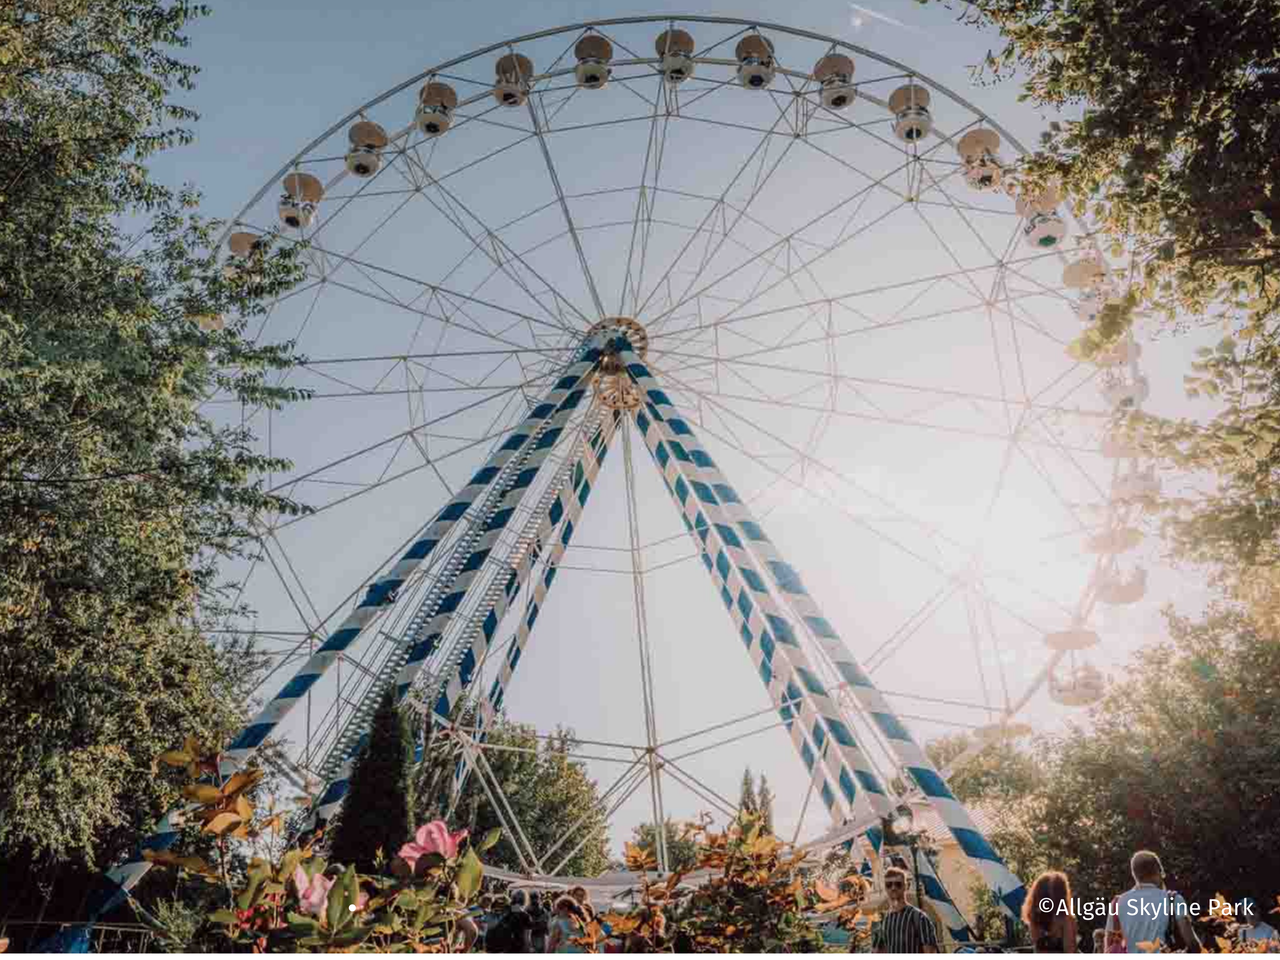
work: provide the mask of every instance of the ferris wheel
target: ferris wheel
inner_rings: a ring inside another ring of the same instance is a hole
[[[1065,347],[1119,289],[1111,268],[1053,193],[1017,196],[1004,175],[1024,147],[989,115],[920,72],[840,40],[786,27],[721,17],[637,17],[563,26],[495,44],[442,63],[368,101],[302,149],[238,213],[226,239],[226,270],[250,273],[265,243],[305,243],[306,280],[277,299],[253,337],[295,341],[306,362],[286,375],[313,398],[286,410],[224,409],[256,430],[265,451],[295,463],[268,486],[314,508],[306,517],[264,518],[260,556],[237,574],[271,663],[261,713],[227,750],[226,764],[240,766],[270,737],[286,745],[289,775],[325,818],[340,808],[348,769],[382,691],[390,687],[425,716],[447,725],[463,702],[476,705],[477,725],[454,731],[465,757],[458,776],[485,776],[485,729],[500,715],[573,725],[610,809],[657,822],[709,808],[728,817],[743,755],[769,770],[795,839],[859,845],[874,860],[885,840],[880,827],[904,799],[930,805],[1010,911],[1023,892],[923,751],[921,731],[968,730],[977,746],[1022,732],[1027,714],[1089,705],[1103,694],[1094,610],[1143,600],[1139,514],[1160,481],[1111,425],[1116,411],[1140,407],[1149,392],[1133,337],[1089,364],[1072,360]],[[536,849],[511,822],[525,876],[555,876],[574,847],[571,831],[549,851]],[[926,891],[957,938],[967,926],[935,876]],[[134,883],[145,863],[117,872]]]

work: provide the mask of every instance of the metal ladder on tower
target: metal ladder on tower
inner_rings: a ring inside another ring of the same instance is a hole
[[[516,571],[536,542],[538,531],[556,499],[570,480],[578,457],[570,455],[564,457],[552,478],[533,507],[531,513],[501,565],[490,579],[479,600],[453,637],[441,642],[447,648],[436,669],[419,687],[424,696],[419,700],[432,710],[449,681],[455,675],[482,628],[488,613],[505,593],[510,576]],[[579,431],[579,435],[589,439],[600,429],[606,414],[604,407],[597,405],[591,409]]]
[[[525,444],[520,453],[506,463],[495,478],[481,507],[471,518],[463,518],[467,528],[450,549],[448,556],[435,573],[424,597],[410,618],[394,648],[378,669],[369,686],[369,693],[361,701],[327,751],[317,771],[322,781],[327,784],[338,776],[371,725],[381,692],[396,681],[423,629],[436,613],[445,594],[473,551],[485,528],[528,460],[546,428],[545,423]]]

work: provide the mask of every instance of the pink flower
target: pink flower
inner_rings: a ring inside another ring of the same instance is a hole
[[[400,848],[398,856],[408,862],[411,867],[415,866],[418,858],[431,853],[438,853],[446,859],[451,859],[457,856],[459,843],[469,834],[465,829],[455,834],[450,833],[444,821],[438,820],[424,825],[417,830],[414,840],[405,844]]]
[[[298,891],[299,901],[299,913],[306,915],[311,915],[319,918],[323,916],[327,908],[328,893],[336,881],[317,873],[309,879],[300,865],[295,868],[293,879]]]

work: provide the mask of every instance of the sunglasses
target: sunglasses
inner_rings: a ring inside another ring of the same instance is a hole
[[[885,884],[887,889],[901,889],[905,888],[905,883],[900,881],[890,881]]]

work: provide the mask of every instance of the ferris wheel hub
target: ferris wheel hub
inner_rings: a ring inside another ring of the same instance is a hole
[[[599,402],[607,408],[622,410],[634,410],[642,405],[642,395],[624,368],[615,349],[609,348],[600,362],[592,382]],[[587,332],[587,339],[603,333],[606,343],[618,335],[625,337],[637,355],[643,358],[647,355],[648,335],[643,325],[630,317],[608,317],[593,325]]]

